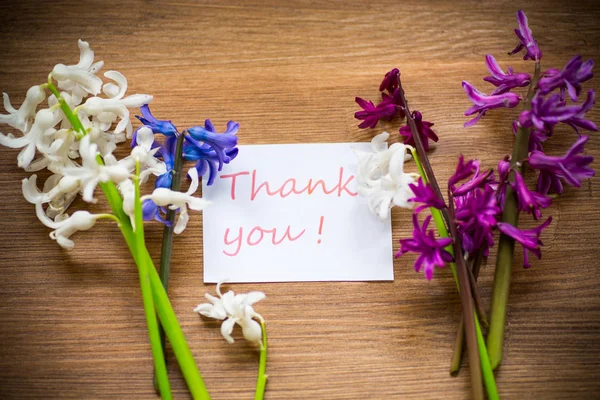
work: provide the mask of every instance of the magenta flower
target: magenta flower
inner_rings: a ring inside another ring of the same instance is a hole
[[[443,200],[438,197],[432,187],[428,182],[426,185],[420,177],[417,184],[409,184],[409,186],[414,193],[415,197],[408,199],[409,202],[418,202],[423,204],[415,208],[415,213],[419,213],[422,209],[432,207],[439,209],[445,208],[446,206]]]
[[[498,223],[498,229],[504,234],[512,238],[523,246],[524,252],[524,268],[529,268],[530,266],[528,256],[528,252],[530,251],[539,259],[541,259],[541,250],[540,248],[543,244],[539,237],[540,237],[542,230],[546,228],[552,221],[552,217],[550,217],[543,223],[534,229],[524,230],[519,229],[507,223],[502,222]]]
[[[376,126],[380,119],[386,119],[390,120],[397,114],[397,108],[395,104],[383,101],[375,107],[372,101],[368,101],[356,96],[355,101],[363,110],[355,113],[355,118],[363,121],[357,126],[360,128],[373,128]]]
[[[486,257],[489,253],[489,248],[494,245],[493,234],[493,229],[497,223],[497,217],[501,212],[496,196],[496,192],[489,184],[481,188],[470,192],[464,196],[459,196],[454,198],[456,206],[455,217],[457,224],[458,233],[460,234],[463,248],[470,253],[482,249]]]
[[[586,81],[593,77],[593,69],[594,63],[591,59],[583,63],[581,55],[575,55],[562,70],[554,69],[550,69],[545,72],[543,77],[539,81],[538,85],[539,89],[542,94],[547,94],[558,88],[561,90],[561,98],[565,98],[565,90],[569,93],[571,100],[576,101],[582,89],[581,83]]]
[[[455,188],[455,184],[469,177],[477,171],[479,170],[480,164],[478,160],[470,160],[465,163],[464,156],[461,154],[454,174],[449,178],[448,185],[454,192]]]
[[[386,73],[384,78],[380,84],[379,91],[384,92],[382,91],[387,90],[390,94],[394,92],[399,86],[399,80],[400,72],[396,67],[390,71]]]
[[[477,188],[481,188],[493,182],[494,178],[492,168],[485,173],[480,173],[480,162],[477,160],[470,160],[465,163],[463,155],[461,155],[454,174],[450,178],[448,182],[448,186],[454,196],[462,196],[472,191]],[[455,184],[470,177],[471,177],[468,181],[461,185],[457,188]]]
[[[507,156],[498,163],[498,172],[499,176],[498,181],[498,185],[496,189],[499,207],[503,208],[505,203],[506,195],[506,190],[507,182],[511,169],[510,161],[509,161],[511,157]]]
[[[515,177],[515,182],[511,183],[511,185],[518,199],[518,210],[525,211],[528,213],[533,214],[534,219],[538,219],[542,217],[541,209],[549,207],[553,200],[547,196],[534,191],[530,191],[527,187],[521,174],[516,170],[514,171]]]
[[[487,111],[491,109],[507,107],[508,108],[512,108],[519,104],[520,98],[517,94],[510,92],[492,95],[487,95],[481,92],[465,81],[463,81],[462,85],[468,97],[474,104],[472,107],[467,110],[464,114],[466,116],[472,115],[477,113],[477,116],[463,125],[466,127],[474,126],[478,121]]]
[[[486,65],[491,75],[483,79],[497,87],[491,94],[494,95],[504,93],[513,88],[520,87],[525,87],[529,85],[531,78],[529,74],[525,73],[520,73],[514,74],[512,67],[508,67],[507,73],[504,72],[499,65],[496,60],[492,55],[488,54],[486,57]]]
[[[434,124],[434,123],[422,120],[422,114],[418,111],[413,111],[412,116],[420,136],[425,151],[429,151],[429,142],[430,138],[433,142],[437,142],[439,138],[431,128]],[[404,125],[399,130],[400,135],[405,137],[404,143],[415,147],[415,144],[411,129],[408,125]]]
[[[431,214],[426,218],[422,227],[419,224],[418,217],[416,213],[412,216],[414,228],[412,238],[400,240],[401,248],[396,254],[396,258],[408,252],[413,252],[419,254],[415,262],[414,267],[415,271],[419,272],[423,266],[425,275],[428,280],[432,279],[435,266],[444,267],[445,263],[452,262],[452,255],[443,248],[452,243],[452,238],[447,238],[435,239],[435,235],[433,230],[426,231],[431,218]]]
[[[546,99],[539,91],[534,97],[531,104],[531,110],[525,110],[519,116],[519,122],[522,126],[527,128],[534,127],[541,131],[545,131],[551,134],[553,127],[559,123],[565,123],[571,126],[578,132],[578,127],[588,130],[597,131],[596,125],[592,122],[585,119],[585,114],[593,107],[595,100],[595,92],[590,89],[585,102],[581,104],[566,105],[565,101],[560,99],[560,94],[554,94]]]
[[[562,193],[563,189],[561,179],[571,186],[580,187],[583,179],[589,178],[595,175],[595,171],[588,165],[595,159],[591,156],[579,155],[584,151],[584,147],[589,138],[588,136],[581,136],[573,145],[565,155],[560,157],[548,156],[542,152],[538,151],[532,152],[528,160],[531,167],[540,171],[537,187],[537,191],[542,194],[547,194],[551,187],[558,194]]]
[[[537,41],[533,37],[531,29],[528,26],[528,21],[525,14],[521,9],[517,13],[517,18],[519,29],[515,29],[514,31],[520,42],[509,54],[510,55],[516,54],[524,48],[526,52],[523,58],[525,60],[529,59],[535,61],[539,61],[542,57],[542,53],[538,46]]]

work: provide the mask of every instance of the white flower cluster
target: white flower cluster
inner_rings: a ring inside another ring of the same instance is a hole
[[[404,162],[413,158],[406,151],[411,148],[401,143],[395,143],[388,147],[387,142],[389,135],[386,131],[372,138],[371,144],[373,152],[365,152],[354,149],[358,160],[358,172],[357,176],[358,186],[358,193],[368,199],[368,205],[371,211],[382,221],[388,218],[393,205],[408,208],[412,207],[412,203],[407,200],[415,196],[408,185],[416,182],[418,174],[404,172]]]
[[[231,334],[236,323],[241,327],[244,338],[250,342],[255,343],[262,347],[262,331],[261,326],[255,319],[264,323],[263,317],[254,311],[252,305],[266,297],[264,293],[259,291],[255,291],[244,294],[239,294],[235,295],[234,291],[229,291],[224,294],[221,293],[220,287],[223,282],[218,282],[216,289],[218,297],[213,296],[207,293],[205,297],[211,302],[198,305],[194,310],[195,311],[206,317],[223,320],[221,327],[221,333],[226,340],[230,343],[235,342]]]
[[[38,190],[35,174],[23,180],[22,187],[25,198],[36,207],[36,214],[43,224],[55,230],[49,235],[67,250],[73,247],[73,243],[69,238],[74,232],[91,228],[98,218],[106,217],[106,214],[93,215],[85,211],[77,211],[69,217],[66,211],[79,192],[85,201],[95,203],[94,193],[98,183],[112,181],[116,183],[124,201],[124,210],[133,221],[135,193],[132,178],[138,161],[142,171],[139,179],[143,182],[152,174],[157,176],[166,172],[165,163],[155,157],[156,149],[152,149],[154,135],[149,128],[141,128],[137,134],[137,145],[126,158],[117,160],[113,154],[117,144],[131,138],[133,130],[129,110],[152,102],[152,96],[144,94],[125,95],[128,80],[118,71],[108,71],[103,75],[110,80],[107,84],[96,75],[103,65],[102,61],[94,62],[94,53],[87,42],[79,40],[80,60],[76,65],[57,64],[49,75],[48,84],[37,85],[30,88],[22,105],[17,110],[12,106],[8,94],[3,93],[4,107],[9,114],[0,114],[0,121],[21,132],[21,136],[0,133],[0,144],[12,148],[23,148],[18,156],[18,166],[29,172],[36,172],[46,168],[53,174],[44,182],[42,191]],[[193,209],[202,209],[207,202],[190,196],[198,188],[197,173],[191,189],[185,194],[164,189],[150,197],[160,205],[172,205],[178,208],[187,204]],[[76,129],[61,109],[61,100],[77,115],[85,131],[85,136]],[[51,81],[56,81],[60,96],[45,93]],[[187,213],[181,212],[177,231],[182,231],[187,221]],[[37,109],[47,100],[47,108]],[[98,164],[98,156],[102,157],[104,164]]]

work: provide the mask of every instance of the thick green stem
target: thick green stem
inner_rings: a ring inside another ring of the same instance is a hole
[[[209,395],[176,317],[155,267],[144,245],[143,250],[143,255],[138,255],[135,235],[128,217],[124,212],[122,206],[122,198],[113,182],[100,183],[100,185],[114,213],[121,221],[119,227],[137,265],[145,258],[149,266],[148,273],[156,312],[168,338],[193,399],[210,400]]]
[[[161,249],[160,268],[160,278],[164,288],[168,292],[168,285],[170,273],[170,264],[172,249],[174,225],[176,214],[176,210],[168,209],[166,217],[170,224],[166,224],[163,230],[163,237]],[[185,134],[185,131],[178,135],[177,139],[171,190],[180,191],[183,162],[182,157],[182,152]],[[165,363],[166,361],[165,334],[161,325],[159,331],[161,344],[165,355]],[[157,376],[155,371],[153,382],[156,391],[158,392]]]
[[[492,368],[496,370],[502,359],[506,312],[510,287],[510,282],[514,249],[514,240],[504,234],[500,234],[493,287],[490,314],[490,326],[487,338],[487,346]],[[527,157],[529,143],[530,129],[519,126],[517,132],[511,159],[511,166],[523,172],[522,162]],[[507,185],[502,221],[516,227],[518,223],[519,212],[517,206],[517,198],[510,185]],[[535,65],[535,71],[524,105],[524,109],[530,109],[533,96],[540,77],[540,64],[538,60]]]
[[[255,400],[262,400],[264,396],[265,389],[268,377],[266,374],[267,347],[267,336],[264,321],[260,321],[262,330],[262,334],[263,340],[260,352],[259,368],[258,373],[255,395]]]
[[[135,229],[134,233],[136,242],[136,251],[143,302],[155,368],[157,384],[160,394],[163,399],[172,399],[163,350],[161,343],[159,332],[159,328],[154,306],[152,295],[152,289],[149,279],[149,270],[150,266],[145,255],[146,251],[143,225],[142,208],[140,198],[139,175],[139,161],[136,165],[135,190]]]
[[[481,330],[477,316],[473,310],[473,316],[476,332],[476,344],[479,355],[480,367],[487,393],[489,399],[499,399],[497,388],[487,352],[484,339]],[[450,237],[446,226],[439,210],[435,208],[430,208],[435,223],[440,237]],[[420,161],[418,154],[414,148],[411,152],[424,183],[428,182]],[[455,264],[450,262],[450,266],[459,292],[460,294],[460,287]],[[454,256],[454,248],[450,244],[446,249]],[[464,322],[464,312],[462,321]]]

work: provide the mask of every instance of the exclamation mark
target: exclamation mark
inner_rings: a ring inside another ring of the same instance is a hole
[[[320,221],[318,233],[320,236],[322,233],[324,219],[324,216],[321,216],[320,219]],[[321,243],[321,239],[318,239],[317,243],[319,244]]]

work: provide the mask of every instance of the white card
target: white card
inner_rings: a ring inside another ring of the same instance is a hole
[[[239,155],[229,165],[225,165],[213,185],[207,186],[203,178],[203,197],[213,203],[203,210],[204,264],[204,282],[213,283],[226,279],[230,282],[350,281],[393,280],[391,221],[381,222],[371,213],[364,198],[356,194],[356,177],[357,163],[353,148],[370,152],[370,143],[337,143],[333,144],[239,145]]]

